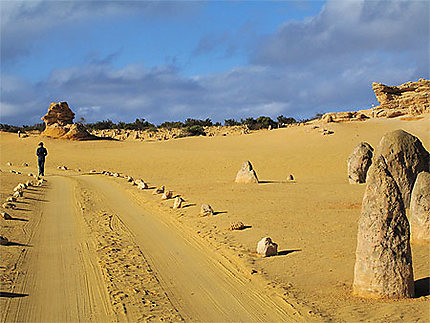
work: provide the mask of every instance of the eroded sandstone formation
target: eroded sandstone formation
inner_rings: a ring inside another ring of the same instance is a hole
[[[357,145],[351,154],[348,158],[347,162],[348,172],[348,179],[350,184],[356,184],[365,183],[366,181],[367,172],[372,162],[373,149],[367,142],[362,142],[358,145]]]
[[[242,183],[246,184],[253,183],[258,183],[258,179],[255,170],[254,171],[252,165],[249,161],[245,161],[242,166],[242,167],[239,171],[236,176],[235,182],[238,183]]]
[[[43,136],[53,138],[59,138],[73,140],[83,140],[94,139],[95,137],[88,133],[85,127],[81,124],[72,123],[75,115],[71,110],[66,102],[60,102],[58,103],[51,103],[49,108],[47,114],[42,117],[42,119],[45,123],[46,127],[42,134]]]
[[[430,80],[421,79],[416,82],[408,82],[398,86],[390,86],[379,83],[373,83],[372,88],[380,105],[366,110],[344,112],[328,113],[324,114],[321,119],[326,122],[358,121],[373,118],[391,118],[405,115],[414,116],[421,115],[425,113],[430,113]]]
[[[368,172],[366,191],[363,200],[361,214],[359,220],[353,288],[355,294],[362,297],[375,298],[409,298],[414,296],[414,284],[410,243],[409,224],[406,214],[401,193],[382,156],[378,156],[374,161]]]
[[[413,188],[411,196],[410,211],[409,215],[411,230],[411,239],[413,243],[430,244],[430,172],[420,172],[418,175]]]
[[[380,117],[394,117],[404,115],[413,115],[411,116],[419,115],[430,112],[430,80],[421,79],[417,82],[408,82],[398,86],[390,86],[379,83],[373,83],[372,87],[376,97],[380,105],[373,109],[373,117],[379,118]]]
[[[409,207],[411,192],[417,176],[420,172],[429,170],[429,154],[423,146],[421,141],[416,137],[402,130],[395,130],[384,135],[380,141],[374,153],[375,158],[382,156],[387,166],[387,169],[395,181],[401,193],[404,204],[407,209]]]

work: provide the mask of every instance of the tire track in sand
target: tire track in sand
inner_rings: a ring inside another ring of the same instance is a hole
[[[27,297],[16,298],[10,299],[8,310],[5,316],[5,322],[64,322],[89,321],[100,322],[115,321],[109,300],[98,265],[93,253],[94,248],[88,234],[85,230],[73,197],[73,188],[72,181],[64,177],[50,177],[49,181],[51,188],[47,191],[46,198],[49,202],[42,211],[40,222],[29,243],[32,245],[22,262],[21,274],[15,285],[14,292],[28,294]]]
[[[312,320],[312,318],[301,314],[283,299],[273,294],[269,296],[265,291],[254,285],[252,281],[240,275],[229,263],[218,256],[209,248],[199,243],[192,237],[186,235],[172,224],[147,210],[143,210],[118,184],[96,176],[86,176],[77,178],[80,182],[103,201],[105,207],[118,216],[120,220],[134,236],[135,241],[145,256],[171,301],[186,321],[224,322],[229,321],[254,322],[270,322],[301,321]],[[111,227],[116,228],[114,222]]]

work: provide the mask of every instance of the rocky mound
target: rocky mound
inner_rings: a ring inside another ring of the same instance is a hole
[[[391,118],[406,115],[415,116],[430,112],[430,81],[425,79],[421,79],[417,82],[408,82],[398,86],[390,86],[379,83],[373,83],[372,87],[376,97],[380,105],[371,109],[366,110],[332,113],[327,113],[323,115],[322,120],[328,122],[352,121],[359,120],[365,120],[369,118]]]
[[[417,82],[410,82],[397,86],[389,86],[379,83],[373,83],[372,87],[380,106],[373,108],[373,117],[379,118],[380,117],[385,117],[389,118],[404,115],[413,115],[411,116],[419,115],[430,112],[430,80],[421,79]]]
[[[59,138],[73,140],[85,140],[94,139],[95,137],[90,134],[82,124],[78,124],[72,123],[75,115],[69,107],[67,102],[61,102],[57,103],[51,103],[49,108],[47,114],[41,118],[45,123],[46,127],[42,134],[43,136],[53,138]]]

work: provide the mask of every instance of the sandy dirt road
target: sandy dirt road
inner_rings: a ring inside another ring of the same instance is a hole
[[[55,322],[78,321],[111,321],[114,313],[110,310],[109,297],[106,292],[98,265],[93,254],[93,247],[89,244],[88,233],[83,230],[82,221],[79,217],[73,197],[73,183],[70,179],[63,177],[56,177],[49,180],[49,188],[45,198],[46,202],[39,219],[33,229],[34,233],[22,259],[22,263],[18,265],[23,273],[18,280],[14,289],[15,293],[29,294],[25,297],[11,298],[6,309],[5,322]]]
[[[177,227],[168,219],[144,209],[116,182],[99,176],[54,176],[49,179],[49,188],[45,198],[48,202],[42,210],[42,215],[30,242],[31,246],[22,260],[22,271],[26,273],[17,281],[14,292],[28,294],[28,297],[12,298],[6,309],[5,322],[45,322],[88,321],[105,322],[129,320],[130,316],[119,317],[113,308],[97,258],[92,237],[94,233],[90,232],[82,216],[81,209],[86,201],[80,201],[76,190],[85,190],[97,203],[92,207],[115,215],[123,228],[123,233],[130,235],[145,257],[155,274],[169,300],[185,321],[240,321],[245,322],[272,321],[301,321],[305,319],[295,308],[284,299],[275,295],[271,295],[243,275],[229,262],[193,237]],[[129,309],[127,313],[132,313],[136,310]],[[121,262],[128,262],[126,256]]]

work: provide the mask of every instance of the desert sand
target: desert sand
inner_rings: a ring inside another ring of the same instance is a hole
[[[400,128],[420,138],[426,148],[430,151],[430,117],[375,119],[327,124],[316,121],[306,125],[225,137],[193,137],[164,141],[93,141],[75,142],[37,137],[19,138],[15,134],[0,133],[1,198],[3,202],[18,183],[29,179],[27,173],[36,173],[35,149],[41,139],[48,150],[45,183],[40,187],[28,189],[11,214],[19,220],[1,220],[1,233],[13,243],[1,247],[1,320],[6,322],[29,321],[93,321],[97,322],[134,321],[340,321],[405,322],[428,321],[430,317],[429,295],[430,259],[429,246],[412,244],[413,269],[417,297],[404,300],[375,300],[358,298],[352,294],[352,286],[357,234],[357,226],[365,185],[348,184],[346,159],[358,143],[365,140],[374,148],[386,132]],[[150,189],[139,190],[125,179],[101,175],[104,170],[143,179],[152,188],[164,185],[185,200],[183,209],[172,209],[174,199],[163,200]],[[246,160],[250,160],[260,180],[259,184],[234,184],[236,174]],[[278,256],[263,258],[255,253],[257,242],[268,235],[278,246]],[[210,204],[216,214],[209,217],[199,217],[201,204]],[[242,221],[247,228],[240,231],[229,231],[230,223]],[[331,130],[334,134],[322,135],[321,129]],[[10,173],[10,169],[20,171],[21,175]],[[57,169],[62,165],[67,166],[68,170]],[[292,173],[295,181],[288,179]]]

